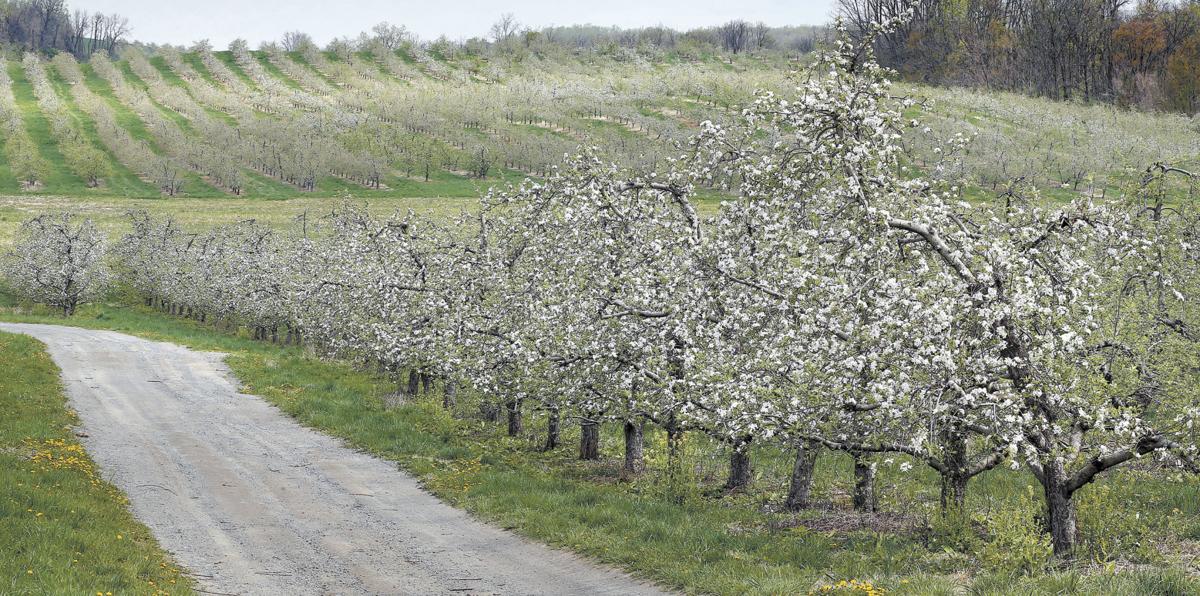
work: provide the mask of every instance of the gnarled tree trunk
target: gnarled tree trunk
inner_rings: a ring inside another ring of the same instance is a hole
[[[944,461],[946,469],[941,473],[941,487],[940,504],[943,512],[956,511],[962,511],[965,504],[965,499],[967,484],[970,478],[968,474],[967,449],[966,438],[960,435],[946,439],[946,450]]]
[[[623,477],[630,477],[641,473],[644,469],[644,427],[642,421],[626,420],[624,424],[624,435],[625,451],[622,472]]]
[[[1043,483],[1047,508],[1047,522],[1055,556],[1068,557],[1074,552],[1076,541],[1076,511],[1072,496],[1067,486],[1068,480],[1063,463],[1055,458],[1049,458],[1043,465]]]
[[[580,459],[585,460],[595,460],[599,459],[599,449],[600,427],[598,422],[591,420],[584,420],[581,425]]]
[[[784,504],[787,509],[793,511],[799,510],[809,506],[816,462],[820,452],[816,445],[807,445],[802,442],[797,445],[796,454],[790,481],[788,494]]]
[[[549,451],[558,447],[560,435],[560,410],[556,406],[548,409],[547,425],[546,440],[542,447],[543,451]]]
[[[729,474],[724,487],[728,490],[734,490],[746,487],[750,484],[752,473],[752,466],[749,452],[750,446],[750,439],[743,439],[733,443],[731,448]]]
[[[855,511],[867,513],[875,512],[877,508],[877,502],[875,482],[876,478],[876,465],[863,453],[854,453],[854,465],[855,485],[853,495],[853,505]]]
[[[520,435],[523,429],[523,420],[521,408],[521,399],[511,399],[506,403],[507,419],[507,430],[508,436],[514,437]]]
[[[418,394],[419,386],[419,373],[414,369],[409,371],[407,385],[407,396],[415,396]]]

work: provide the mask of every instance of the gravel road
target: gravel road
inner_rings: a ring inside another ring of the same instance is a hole
[[[414,479],[390,463],[347,448],[341,442],[300,425],[258,397],[240,394],[220,356],[112,332],[46,325],[0,324],[0,330],[28,334],[44,342],[62,372],[70,402],[82,420],[83,443],[108,479],[129,496],[133,514],[150,528],[164,548],[197,577],[203,590],[229,594],[660,594],[654,586],[479,522],[424,492]]]

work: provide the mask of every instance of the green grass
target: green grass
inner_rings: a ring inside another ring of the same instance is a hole
[[[78,107],[68,84],[55,69],[51,68],[46,71],[60,98],[67,107],[92,145],[102,150],[108,157],[110,174],[102,180],[106,190],[124,196],[156,196],[160,194],[158,189],[145,181],[118,160],[114,153],[100,140],[93,121]]]
[[[189,87],[179,74],[172,70],[164,57],[160,56],[152,56],[148,58],[149,63],[159,72],[165,82],[174,86],[186,89]]]
[[[78,421],[69,409],[59,379],[59,372],[40,342],[26,336],[0,333],[0,362],[5,363],[0,380],[0,486],[0,544],[4,544],[0,562],[0,594],[94,594],[156,593],[191,594],[191,581],[181,574],[146,529],[129,514],[123,493],[101,479],[93,463],[80,446],[72,430]]]
[[[261,51],[251,53],[264,69],[269,74],[287,86],[293,89],[303,91],[304,89],[302,85],[290,77],[271,61],[266,53]]]
[[[302,52],[288,52],[287,56],[296,63],[303,67],[308,69],[314,75],[323,80],[333,88],[338,88],[338,83],[333,79],[309,62]]]
[[[237,62],[231,51],[217,51],[212,54],[219,60],[239,79],[251,90],[258,90],[259,88],[257,84],[242,68]]]
[[[697,593],[802,593],[844,579],[864,580],[898,594],[1009,593],[1190,594],[1200,590],[1200,583],[1171,552],[1195,552],[1200,535],[1200,507],[1196,481],[1174,482],[1147,468],[1110,475],[1081,491],[1081,519],[1087,520],[1083,545],[1111,544],[1115,554],[1096,565],[1090,553],[1073,565],[1012,573],[991,569],[982,532],[975,526],[957,530],[937,521],[935,477],[921,466],[906,475],[896,469],[902,458],[880,465],[881,508],[905,523],[904,529],[829,527],[830,520],[857,519],[847,512],[852,464],[844,455],[826,455],[820,463],[813,496],[824,508],[796,514],[779,511],[790,456],[770,446],[755,450],[756,483],[750,491],[729,495],[720,490],[726,451],[699,435],[688,436],[685,458],[691,488],[670,495],[664,488],[662,433],[648,432],[648,473],[631,483],[619,480],[620,430],[609,424],[602,436],[602,462],[580,462],[575,459],[576,428],[568,425],[562,448],[545,453],[538,449],[545,420],[529,413],[525,436],[506,438],[498,425],[476,419],[477,404],[466,394],[454,412],[442,411],[438,394],[422,396],[394,409],[385,406],[385,396],[396,390],[395,382],[341,363],[316,360],[300,349],[256,342],[136,306],[117,303],[85,307],[69,324],[115,330],[228,354],[227,362],[248,392],[263,396],[302,423],[346,440],[352,446],[401,463],[438,496],[492,523],[620,567],[669,587]],[[1027,473],[1001,469],[980,476],[971,486],[968,510],[1001,521],[1037,505],[1033,479]],[[10,306],[0,303],[0,318],[61,323],[57,317]]]
[[[84,77],[84,82],[92,92],[109,103],[115,114],[117,123],[125,129],[134,139],[144,141],[157,154],[162,155],[163,151],[147,128],[141,117],[117,98],[110,84],[93,69],[90,64],[80,64]],[[181,192],[182,196],[209,198],[223,197],[227,194],[202,180],[195,172],[187,171],[185,175],[186,181]],[[155,189],[154,195],[162,194]]]
[[[88,195],[85,181],[73,173],[68,166],[53,137],[49,122],[38,106],[32,84],[27,78],[20,61],[9,61],[8,69],[17,108],[20,112],[23,123],[28,133],[49,166],[44,178],[41,190],[50,193],[81,192]]]
[[[9,158],[7,154],[4,150],[4,146],[0,145],[0,179],[0,190],[9,193],[16,193],[21,191],[22,187],[21,182],[17,180],[9,164]],[[4,127],[0,127],[0,143],[5,143],[7,140],[7,132]]]
[[[188,52],[181,55],[182,60],[187,64],[193,68],[200,77],[212,85],[219,88],[223,88],[223,83],[217,80],[201,59],[198,53]]]
[[[206,113],[213,117],[221,120],[231,126],[237,126],[238,122],[233,116],[204,104],[198,101],[190,85],[169,66],[164,58],[160,56],[150,57],[150,62],[159,72],[163,76],[164,80],[170,84],[184,89],[193,100],[204,109]],[[188,60],[185,55],[184,62],[195,67],[198,63],[202,69],[203,65],[198,59]],[[217,86],[217,83],[209,76],[201,75],[203,79]],[[196,57],[190,54],[186,56]]]
[[[146,93],[146,96],[159,112],[163,116],[172,121],[183,131],[190,134],[194,132],[191,122],[183,115],[159,103],[149,92],[149,85],[138,76],[132,69],[129,63],[125,61],[120,61],[115,64],[122,74],[127,84]]]

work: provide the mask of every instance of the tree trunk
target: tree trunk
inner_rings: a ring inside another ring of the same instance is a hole
[[[486,422],[497,422],[499,418],[499,409],[496,404],[490,401],[482,401],[479,406],[481,414]]]
[[[641,473],[644,468],[644,426],[640,421],[626,420],[624,426],[625,455],[622,471],[622,476],[631,477]]]
[[[599,460],[599,449],[600,427],[598,422],[585,420],[581,425],[580,459],[585,460]]]
[[[407,384],[407,394],[409,397],[418,395],[419,385],[419,373],[415,370],[410,370],[409,372]]]
[[[940,500],[943,513],[954,511],[960,512],[964,510],[965,502],[965,497],[969,478],[965,474],[959,473],[948,473],[941,476],[941,495]]]
[[[875,464],[864,454],[854,453],[854,466],[855,484],[853,496],[853,505],[855,511],[867,513],[875,512],[877,508],[877,503],[875,486],[876,470]]]
[[[809,506],[815,466],[820,451],[817,446],[800,443],[797,447],[797,451],[789,486],[789,490],[785,503],[787,509],[793,511],[799,510]]]
[[[457,387],[457,382],[451,379],[447,379],[444,384],[443,397],[443,407],[446,409],[451,409],[456,405]]]
[[[1068,479],[1061,461],[1049,458],[1043,468],[1044,478],[1043,482],[1047,507],[1047,523],[1052,542],[1054,554],[1060,557],[1070,557],[1074,550],[1076,538],[1076,513],[1072,495],[1065,488]]]
[[[431,392],[433,387],[433,377],[430,373],[426,372],[422,372],[420,375],[422,388],[422,393],[427,394]]]
[[[546,439],[543,447],[543,451],[551,451],[559,446],[560,430],[560,411],[556,406],[548,410]]]
[[[752,472],[749,450],[750,446],[750,440],[735,442],[732,446],[730,460],[729,475],[725,486],[726,490],[734,490],[746,487],[750,484]]]
[[[521,409],[521,399],[513,399],[506,402],[507,420],[507,434],[511,437],[519,436],[523,429],[523,421]]]
[[[966,439],[961,434],[946,438],[946,453],[944,461],[947,469],[941,476],[941,488],[940,503],[943,514],[953,509],[961,512],[965,504],[965,495],[969,477],[967,473]]]

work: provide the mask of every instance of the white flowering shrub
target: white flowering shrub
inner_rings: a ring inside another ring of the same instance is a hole
[[[60,310],[64,316],[73,316],[78,306],[102,297],[110,285],[111,275],[106,259],[106,239],[90,219],[83,219],[71,213],[41,215],[22,223],[12,247],[2,256],[3,279],[10,290],[18,296]]]

